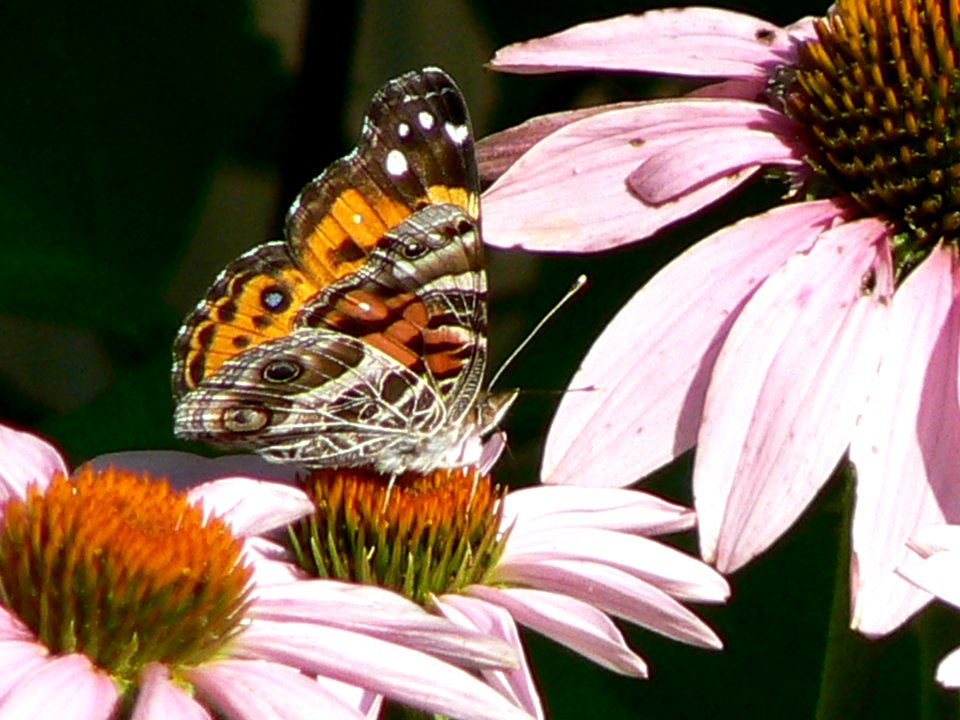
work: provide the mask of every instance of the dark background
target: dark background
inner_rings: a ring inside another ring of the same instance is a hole
[[[500,76],[482,68],[496,47],[559,30],[575,23],[655,6],[640,2],[419,2],[415,0],[341,4],[231,0],[185,3],[143,0],[133,3],[2,3],[0,15],[0,420],[42,433],[59,445],[74,463],[111,450],[185,447],[171,437],[170,345],[181,319],[227,262],[255,244],[278,237],[285,209],[301,185],[352,146],[367,99],[387,78],[425,64],[441,65],[455,77],[469,99],[478,137],[547,111],[614,100],[676,93],[685,86],[675,80],[588,74],[536,78]],[[617,677],[530,633],[526,635],[549,715],[554,718],[797,718],[956,717],[958,704],[931,679],[937,660],[960,639],[958,623],[947,609],[935,608],[891,638],[872,643],[847,631],[846,544],[851,488],[836,479],[783,542],[733,578],[732,604],[702,610],[728,646],[722,654],[691,648],[627,627],[632,644],[652,665],[650,681]],[[662,265],[706,232],[774,203],[784,188],[759,180],[718,209],[641,244],[589,258],[490,251],[492,366],[496,366],[582,271],[591,277],[591,288],[542,333],[500,382],[524,390],[507,425],[511,451],[498,467],[498,478],[515,486],[535,483],[539,451],[553,409],[587,347],[616,309]],[[783,24],[825,10],[826,3],[719,3]],[[643,486],[689,503],[689,458],[682,458]],[[695,550],[689,536],[677,543]]]

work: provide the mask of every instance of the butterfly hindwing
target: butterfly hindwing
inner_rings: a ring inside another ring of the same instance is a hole
[[[273,242],[256,247],[233,262],[221,273],[197,308],[188,316],[180,330],[174,345],[173,385],[175,397],[179,398],[216,372],[225,361],[246,350],[266,341],[285,336],[293,330],[298,310],[321,290],[295,265],[285,242]]]

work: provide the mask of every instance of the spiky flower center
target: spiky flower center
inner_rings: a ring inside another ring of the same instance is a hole
[[[214,656],[238,630],[246,605],[252,571],[240,561],[242,545],[219,518],[204,519],[202,510],[188,503],[185,495],[172,490],[167,483],[113,468],[98,472],[86,466],[71,480],[58,473],[43,492],[31,486],[25,499],[10,499],[0,511],[0,600],[53,653],[82,652],[121,683],[133,683],[143,665],[155,661],[176,665],[195,665]]]
[[[316,470],[304,484],[317,507],[316,513],[290,529],[291,546],[301,566],[313,575],[370,583],[393,588],[425,605],[431,595],[456,591],[469,584],[481,581],[500,555],[506,536],[499,532],[503,490],[493,485],[489,476],[480,476],[475,468],[439,469],[426,476],[399,477],[391,484],[387,478],[361,470]]]
[[[800,62],[785,93],[786,110],[810,129],[815,150],[810,159],[812,165],[828,177],[869,213],[881,215],[894,223],[898,230],[897,259],[901,270],[918,262],[940,241],[956,244],[960,238],[960,120],[957,109],[960,86],[957,52],[960,47],[960,24],[957,0],[839,0],[829,14],[815,23],[818,40],[800,47]]]

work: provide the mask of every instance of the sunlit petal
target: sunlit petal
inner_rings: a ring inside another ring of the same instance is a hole
[[[955,250],[940,246],[915,270],[897,291],[880,374],[852,439],[850,456],[857,469],[858,484],[853,526],[853,626],[868,635],[884,634],[897,627],[927,602],[929,596],[897,576],[893,571],[910,557],[906,542],[924,526],[960,521],[960,485],[957,481],[956,461],[960,438],[960,404],[957,385],[960,336],[960,275]]]
[[[878,221],[867,220],[843,225],[824,233],[809,252],[795,255],[763,284],[738,317],[719,354],[705,402],[694,469],[694,488],[703,556],[725,572],[738,568],[777,540],[813,498],[843,454],[878,368],[893,289],[892,263],[885,243],[886,227]]]
[[[594,344],[569,386],[582,390],[568,393],[563,397],[547,438],[542,471],[543,482],[600,486],[627,485],[693,446],[698,432],[704,395],[715,359],[734,319],[757,286],[794,253],[807,249],[821,232],[841,216],[841,208],[827,200],[784,207],[730,226],[699,242],[666,267],[625,305]]]

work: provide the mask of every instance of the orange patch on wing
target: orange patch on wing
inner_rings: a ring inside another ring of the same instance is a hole
[[[475,218],[479,216],[479,196],[475,193],[465,188],[442,185],[433,185],[428,188],[428,196],[431,202],[436,203],[452,203],[464,208],[471,216]]]
[[[291,267],[275,274],[238,275],[230,282],[226,293],[210,301],[206,313],[207,317],[197,323],[190,336],[185,363],[192,371],[187,374],[187,386],[192,389],[199,382],[217,371],[225,362],[246,349],[270,340],[288,335],[292,330],[297,313],[309,299],[319,291],[299,270]]]
[[[363,341],[389,355],[408,368],[415,369],[417,365],[421,363],[421,356],[389,336],[382,333],[372,333],[361,337]]]
[[[347,189],[332,203],[330,210],[318,224],[304,242],[301,260],[306,270],[321,284],[326,285],[355,271],[365,263],[368,252],[382,239],[385,234],[411,214],[412,209],[403,203],[381,194],[376,197],[367,197],[354,189]]]
[[[426,356],[426,363],[433,375],[437,378],[442,379],[460,373],[464,365],[464,360],[456,355],[458,351],[445,351],[441,352],[431,353]]]

